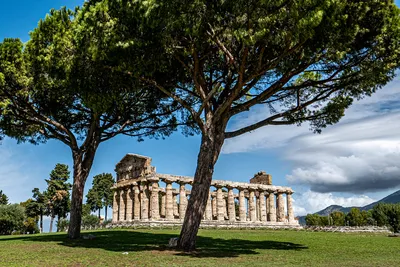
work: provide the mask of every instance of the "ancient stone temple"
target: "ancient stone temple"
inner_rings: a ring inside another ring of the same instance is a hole
[[[178,225],[182,224],[185,214],[193,178],[182,176],[157,173],[155,167],[151,165],[151,158],[134,154],[128,154],[116,165],[117,183],[112,187],[115,191],[113,203],[113,225],[163,225]],[[212,181],[205,213],[201,225],[203,227],[295,227],[299,225],[293,214],[292,197],[293,192],[291,188],[272,185],[272,176],[263,172],[259,172],[247,183],[218,180]]]

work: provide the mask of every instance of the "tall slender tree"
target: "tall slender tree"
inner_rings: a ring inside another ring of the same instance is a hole
[[[59,221],[60,218],[65,218],[70,210],[70,195],[71,185],[68,181],[70,177],[70,172],[67,165],[58,163],[55,167],[50,174],[50,178],[45,180],[47,184],[46,196],[47,200],[47,213],[46,215],[50,216],[50,232],[52,232],[54,219],[57,215]]]
[[[7,205],[8,203],[8,198],[6,194],[5,195],[1,189],[0,191],[0,205]]]
[[[47,197],[45,192],[40,192],[39,188],[35,188],[32,190],[33,196],[33,200],[28,203],[27,202],[26,210],[26,214],[30,214],[27,216],[32,217],[39,217],[39,225],[40,233],[44,232],[43,231],[43,216],[46,213]]]
[[[108,62],[110,70],[122,71],[158,89],[177,102],[189,112],[201,134],[201,142],[192,191],[180,236],[178,246],[186,250],[194,250],[198,230],[206,205],[214,168],[225,140],[257,129],[261,127],[308,123],[315,132],[339,121],[353,101],[371,95],[392,79],[399,64],[400,44],[400,28],[399,11],[392,0],[349,0],[335,1],[327,0],[269,1],[247,0],[200,0],[196,1],[168,0],[141,1],[133,0],[95,0],[86,2],[84,32],[94,40],[106,38],[108,42],[90,42],[86,50],[94,58]],[[250,110],[254,111],[262,105],[267,107],[263,118],[237,129],[227,128],[232,119],[241,120],[241,115]],[[167,71],[180,81],[164,83],[159,78],[159,72]]]
[[[105,208],[105,220],[107,220],[107,209],[112,206],[113,200],[113,193],[111,189],[114,183],[113,175],[109,173],[103,173],[93,177],[92,188],[88,191],[86,204],[87,202],[91,207],[92,211],[98,210],[98,215],[100,219],[100,209]]]
[[[180,107],[151,85],[144,86],[125,72],[110,68],[108,64],[91,56],[86,49],[93,38],[82,37],[81,31],[85,30],[82,26],[86,18],[82,16],[77,20],[77,13],[64,8],[60,10],[52,10],[30,34],[30,39],[25,45],[19,39],[5,39],[0,45],[0,135],[13,138],[20,142],[29,142],[35,144],[43,143],[51,139],[59,140],[70,148],[73,160],[73,179],[70,221],[68,232],[69,238],[78,238],[80,234],[82,203],[85,183],[92,166],[96,152],[100,144],[120,134],[136,137],[150,136],[156,138],[170,134],[175,128],[176,120],[173,114]],[[106,34],[95,41],[101,46],[110,42]],[[165,82],[176,77],[164,72],[158,77]]]

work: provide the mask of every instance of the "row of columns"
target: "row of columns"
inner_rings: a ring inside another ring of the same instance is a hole
[[[226,219],[232,222],[238,221],[267,222],[293,222],[294,218],[291,192],[277,191],[268,191],[252,187],[242,187],[222,186],[214,185],[217,189],[215,193],[210,192],[204,216],[204,220],[212,220],[223,221]],[[172,184],[175,180],[163,179],[166,184],[165,190],[160,190],[158,182],[161,180],[155,176],[139,183],[134,182],[129,187],[117,189],[114,194],[113,213],[113,221],[152,220],[159,220],[162,218],[166,220],[184,219],[188,200],[188,195],[185,188],[186,182],[178,181],[179,185],[179,192],[174,191]],[[285,212],[284,194],[286,194],[287,208],[287,220]],[[236,215],[235,202],[237,197],[239,206],[238,213]],[[240,193],[235,196],[234,191],[235,187]],[[223,190],[224,187],[228,189],[227,195]],[[179,193],[179,206],[176,198]]]

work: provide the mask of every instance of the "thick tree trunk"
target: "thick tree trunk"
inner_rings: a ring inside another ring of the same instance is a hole
[[[53,228],[54,216],[51,216],[50,222],[50,226],[49,231],[51,233]]]
[[[83,156],[77,153],[73,153],[74,162],[74,166],[73,170],[74,174],[74,180],[72,188],[71,208],[70,215],[70,221],[68,231],[68,237],[72,239],[76,239],[80,237],[81,226],[82,210],[82,205],[84,190],[84,186],[87,178],[91,169],[97,146],[90,148],[90,152],[86,152],[83,160],[82,161]]]
[[[224,142],[224,131],[225,127],[221,125],[217,128],[211,126],[208,130],[207,134],[202,136],[200,151],[198,157],[197,166],[191,191],[191,195],[189,199],[184,221],[181,231],[178,243],[178,248],[187,251],[191,251],[195,249],[196,239],[201,220],[206,206],[215,165]]]

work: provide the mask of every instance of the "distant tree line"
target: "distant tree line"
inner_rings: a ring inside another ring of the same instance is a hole
[[[63,164],[56,164],[55,168],[50,172],[49,179],[45,179],[48,187],[42,192],[38,187],[32,190],[32,198],[18,204],[10,204],[7,195],[0,189],[0,235],[36,233],[43,233],[43,217],[47,215],[50,219],[50,227],[49,232],[53,231],[54,220],[56,220],[57,231],[64,231],[68,229],[69,222],[68,217],[71,207],[71,190],[72,186],[68,181],[70,177],[70,172],[67,165]],[[108,173],[104,173],[99,175],[94,176],[92,186],[87,195],[87,203],[83,205],[82,218],[82,227],[93,227],[100,224],[100,210],[105,207],[105,214],[106,220],[102,223],[108,223],[107,218],[107,208],[112,206],[112,199],[113,193],[111,189],[114,182],[112,175]],[[98,216],[90,214],[93,211],[98,211]]]
[[[357,208],[352,208],[350,212],[346,213],[339,211],[334,211],[327,216],[323,216],[318,214],[308,214],[305,219],[307,226],[388,226],[393,232],[398,233],[400,230],[400,203],[396,204],[380,203],[375,205],[373,209],[366,211],[365,210],[361,211]]]

